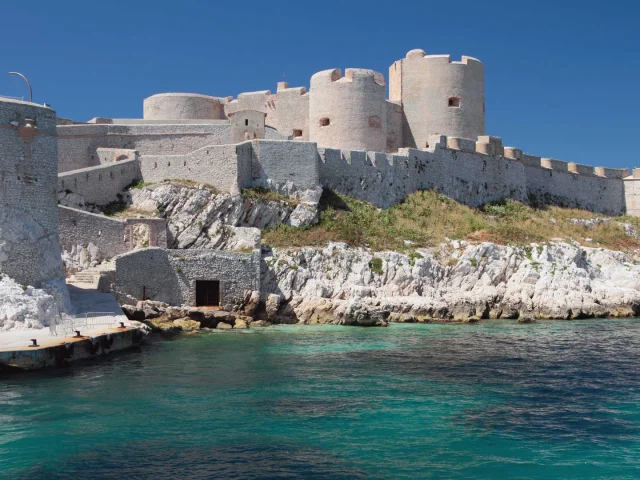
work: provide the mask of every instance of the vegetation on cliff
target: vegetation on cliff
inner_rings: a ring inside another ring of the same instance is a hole
[[[365,202],[359,201],[325,190],[321,199],[320,220],[316,226],[297,228],[280,224],[264,232],[263,242],[275,247],[321,246],[330,241],[341,241],[353,246],[369,247],[375,251],[386,250],[402,251],[419,247],[431,247],[439,245],[447,239],[493,242],[499,244],[524,245],[534,242],[542,243],[554,238],[577,242],[582,245],[617,250],[632,251],[640,249],[640,239],[637,234],[640,230],[640,219],[632,217],[622,217],[612,218],[582,210],[554,207],[535,209],[516,201],[506,200],[485,205],[478,209],[469,208],[433,191],[422,191],[413,193],[403,202],[389,209],[381,210]]]

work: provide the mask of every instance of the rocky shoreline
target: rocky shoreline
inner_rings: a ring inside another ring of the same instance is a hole
[[[560,241],[547,244],[515,247],[484,243],[474,244],[452,241],[435,249],[421,249],[405,254],[394,252],[373,252],[336,243],[322,249],[274,250],[263,254],[262,291],[279,295],[280,303],[276,317],[277,323],[327,323],[351,325],[374,325],[380,322],[474,321],[482,319],[572,319],[594,317],[627,317],[640,316],[640,266],[628,254],[597,248],[589,248]]]
[[[188,307],[173,307],[157,302],[148,301],[122,307],[129,318],[145,322],[156,331],[168,333],[206,329],[239,329],[276,324],[326,324],[364,326],[385,326],[392,323],[474,322],[487,319],[512,319],[522,323],[543,319],[573,319],[597,317],[640,317],[640,267],[628,254],[597,248],[588,248],[563,242],[515,247],[486,243],[474,244],[452,241],[435,249],[421,249],[405,254],[394,252],[373,252],[336,242],[326,247],[263,251],[262,292],[246,292],[244,302],[229,312]]]

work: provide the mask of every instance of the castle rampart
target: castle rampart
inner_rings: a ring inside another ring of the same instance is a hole
[[[166,220],[160,218],[118,219],[63,206],[58,206],[61,244],[65,250],[70,252],[74,247],[87,248],[91,243],[97,250],[96,261],[112,258],[118,255],[125,253],[134,249],[133,234],[134,227],[141,224],[148,226],[148,233],[147,246],[167,248],[167,235]]]
[[[138,160],[125,160],[120,162],[66,172],[58,175],[58,192],[72,192],[81,195],[86,203],[103,205],[116,200],[116,194],[122,191],[128,186],[141,178]]]
[[[310,140],[316,142],[319,147],[328,147],[383,152],[387,150],[387,123],[385,82],[382,74],[369,70],[361,69],[347,69],[343,78],[339,68],[316,73],[311,79],[309,113]]]
[[[150,182],[158,182],[168,179],[183,179],[206,183],[224,192],[238,193],[244,188],[251,187],[251,144],[247,142],[236,145],[209,145],[186,154],[172,155],[140,155],[140,162],[141,175],[144,180]]]
[[[231,127],[228,121],[222,124],[115,124],[59,126],[57,130],[58,136],[58,153],[59,173],[98,165],[102,163],[98,150],[103,148],[135,150],[141,155],[187,154],[209,145],[230,145]],[[271,128],[265,128],[265,138],[278,140],[287,138]]]
[[[251,165],[251,185],[269,188],[284,193],[292,193],[298,190],[303,190],[317,187],[321,185],[318,161],[318,149],[314,142],[259,140],[251,143],[252,160]]]

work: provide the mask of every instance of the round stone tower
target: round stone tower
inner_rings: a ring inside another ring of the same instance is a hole
[[[0,273],[6,274],[22,284],[40,287],[45,280],[64,280],[58,234],[58,209],[56,196],[58,175],[56,125],[56,115],[53,110],[28,102],[0,99]]]
[[[143,118],[146,120],[222,120],[226,119],[224,108],[225,99],[221,98],[198,94],[182,93],[160,93],[144,99],[143,106]]]
[[[389,78],[390,88],[390,100],[402,103],[404,116],[403,141],[405,147],[426,148],[429,135],[436,133],[449,136],[473,139],[485,134],[484,77],[484,68],[482,63],[474,58],[463,56],[460,62],[451,62],[449,55],[428,55],[421,49],[409,51],[405,58],[394,63],[390,68]]]
[[[309,129],[310,135],[309,140],[317,143],[319,147],[338,148],[348,150],[361,150],[382,152],[386,150],[387,133],[386,116],[386,90],[384,76],[380,73],[364,69],[347,69],[343,78],[340,69],[331,69],[314,74],[310,81]]]

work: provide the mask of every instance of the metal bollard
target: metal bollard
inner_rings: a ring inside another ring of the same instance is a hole
[[[80,331],[75,331],[76,335],[72,338],[82,338],[82,334],[81,336]]]
[[[32,345],[29,345],[29,347],[39,347],[38,342],[37,344],[37,339],[31,339]]]
[[[120,327],[118,327],[122,329],[126,328],[124,322],[120,322]]]

